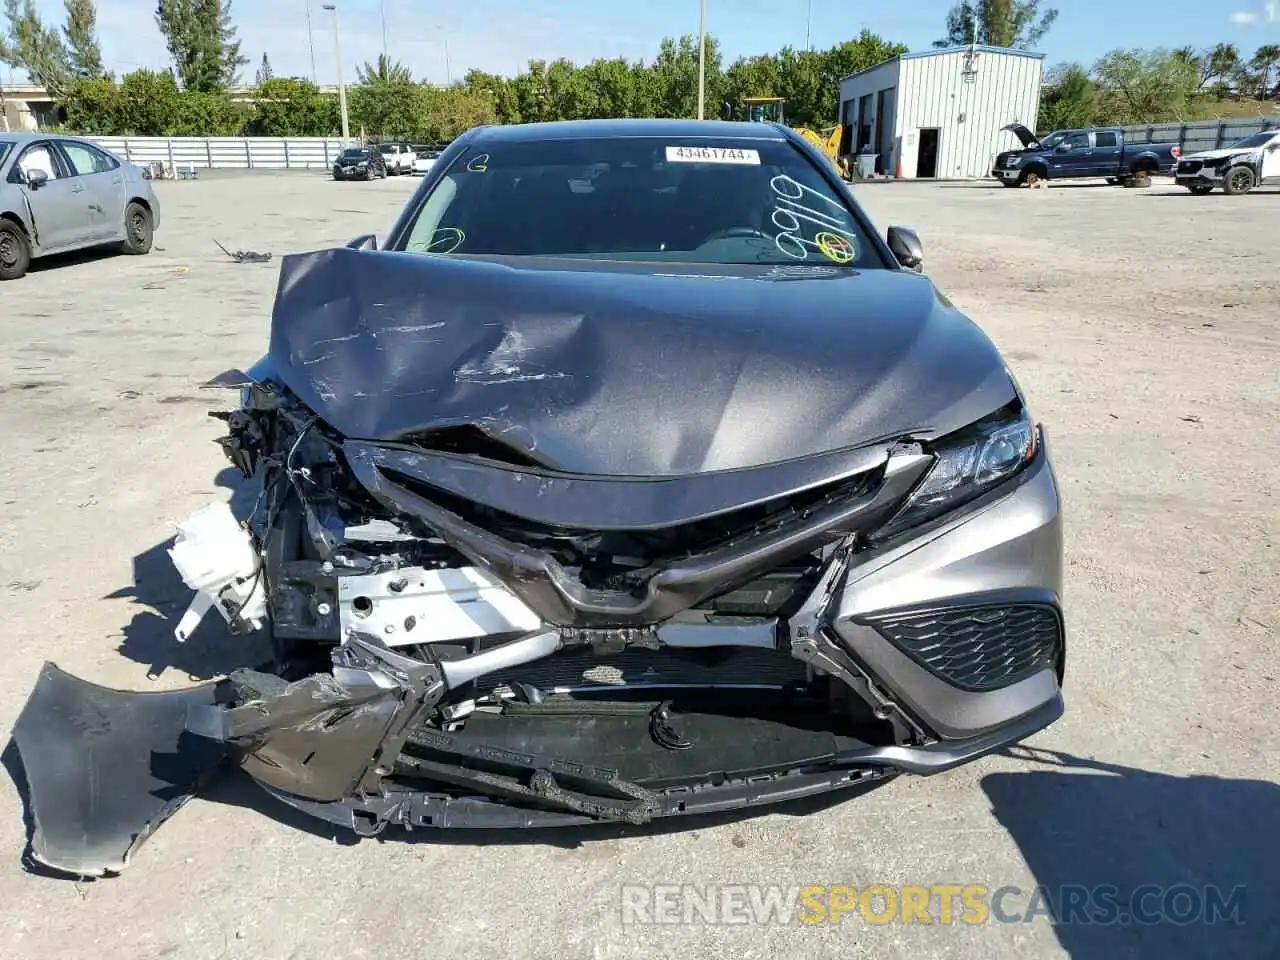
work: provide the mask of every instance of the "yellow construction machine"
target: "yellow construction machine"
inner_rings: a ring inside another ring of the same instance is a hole
[[[848,158],[840,156],[840,148],[843,137],[844,127],[838,124],[821,132],[805,127],[794,128],[799,135],[812,144],[830,160],[845,180],[852,179],[852,167]],[[749,97],[743,99],[742,120],[750,122],[759,122],[784,123],[784,110],[785,98],[777,97]]]

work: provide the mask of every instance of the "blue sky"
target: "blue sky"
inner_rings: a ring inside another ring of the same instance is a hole
[[[384,0],[389,54],[409,65],[417,77],[438,82],[446,80],[446,46],[449,72],[455,80],[471,67],[511,74],[529,59],[565,57],[581,62],[600,56],[651,59],[662,36],[698,31],[698,0],[643,0],[639,2],[568,0],[464,0],[447,4],[430,0]],[[1049,64],[1071,59],[1089,63],[1112,48],[1196,45],[1235,41],[1247,55],[1263,43],[1280,43],[1280,1],[1264,0],[1057,0],[1061,16],[1041,46]],[[913,3],[883,4],[861,0],[812,0],[812,41],[816,48],[856,35],[863,27],[915,49],[925,48],[940,35],[950,0],[917,0]],[[805,42],[809,0],[708,0],[708,30],[722,41],[727,57],[773,51],[788,43],[800,48]],[[248,80],[265,50],[277,75],[311,75],[306,20],[307,0],[232,0],[243,51],[251,59]],[[155,0],[98,0],[100,33],[107,67],[120,74],[140,66],[163,67],[169,60],[153,18]],[[379,0],[338,0],[345,76],[351,80],[355,64],[377,56],[383,45]],[[320,82],[331,82],[336,76],[332,21],[319,0],[310,0],[316,70]],[[62,19],[62,0],[35,0],[47,19]]]

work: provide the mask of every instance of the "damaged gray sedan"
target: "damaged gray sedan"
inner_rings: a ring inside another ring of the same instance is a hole
[[[246,522],[215,504],[183,522],[170,554],[196,598],[176,629],[178,643],[212,610],[236,631],[267,630],[275,662],[190,691],[136,694],[101,689],[47,666],[14,732],[30,785],[34,857],[80,875],[115,871],[214,765],[230,760],[283,802],[364,836],[398,827],[533,827],[649,820],[746,807],[948,770],[1027,737],[1061,716],[1064,661],[1059,497],[1042,430],[992,342],[919,274],[920,242],[900,227],[881,239],[825,159],[791,131],[770,125],[674,121],[595,121],[474,129],[441,155],[379,251],[373,241],[283,259],[268,354],[254,367],[217,378],[241,398],[223,413],[225,454],[261,491]]]

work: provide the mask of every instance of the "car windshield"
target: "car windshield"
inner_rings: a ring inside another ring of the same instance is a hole
[[[824,177],[812,161],[789,141],[698,138],[619,137],[515,142],[474,146],[459,157],[420,204],[402,250],[431,254],[565,257],[610,260],[834,265],[851,267],[884,266],[847,198]]]
[[[1055,147],[1071,134],[1069,130],[1052,133],[1040,141],[1041,147],[1047,149]]]
[[[396,151],[396,146],[392,144],[382,144],[377,148],[383,153],[392,153]]]
[[[13,142],[8,140],[0,140],[0,166],[4,163],[11,148],[12,148]]]
[[[348,159],[355,159],[368,158],[369,154],[369,151],[361,149],[347,149],[342,152],[341,158]]]
[[[1260,132],[1230,144],[1230,148],[1254,148],[1267,145],[1272,138],[1276,136],[1277,130]]]

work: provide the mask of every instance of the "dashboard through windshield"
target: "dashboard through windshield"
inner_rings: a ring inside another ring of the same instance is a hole
[[[800,264],[851,267],[884,267],[850,203],[791,142],[780,140],[705,138],[620,137],[479,143],[458,157],[420,204],[402,248],[408,252],[440,255],[516,256],[726,264]]]

